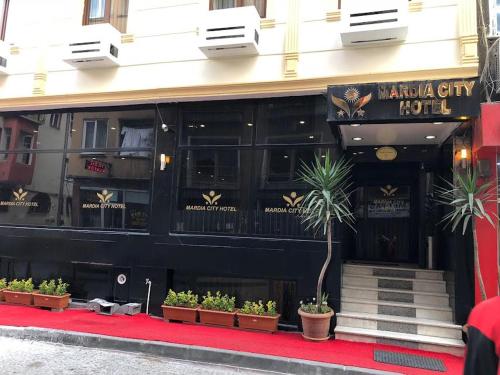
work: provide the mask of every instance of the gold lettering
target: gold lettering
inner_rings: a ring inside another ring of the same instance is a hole
[[[434,89],[433,88],[432,83],[427,83],[425,86],[423,98],[433,98],[435,97],[434,93]]]
[[[413,99],[415,99],[417,98],[419,93],[418,92],[418,87],[415,85],[411,85],[409,91],[409,97]]]
[[[456,90],[456,96],[458,97],[462,96],[462,88],[464,87],[464,83],[459,81],[458,81],[454,83],[454,86]]]
[[[421,112],[422,108],[422,104],[420,100],[415,100],[414,102],[413,100],[411,107],[411,111],[412,115],[419,115]]]
[[[444,98],[441,102],[441,114],[446,115],[450,115],[451,113],[451,109],[447,107],[447,100],[445,99]]]
[[[432,100],[432,114],[441,114],[441,109],[442,107],[441,100]]]
[[[430,105],[431,107],[432,101],[430,100],[422,100],[422,104],[424,112],[424,114],[429,114],[430,111],[429,110]]]
[[[400,85],[400,97],[403,98],[408,98],[409,96],[409,90],[408,85]]]
[[[399,96],[398,89],[397,91],[396,85],[394,85],[391,87],[390,96],[389,94],[391,100],[392,99],[397,99]]]
[[[437,89],[439,97],[444,98],[448,96],[449,90],[449,86],[447,82],[442,82],[438,85],[438,89]]]
[[[378,94],[379,100],[385,100],[389,98],[389,95],[388,90],[386,86],[379,86]]]
[[[466,95],[468,96],[472,96],[473,90],[474,84],[475,86],[475,81],[464,81],[464,85],[466,90]]]
[[[405,116],[410,115],[411,107],[411,103],[408,99],[408,101],[400,101],[400,116]]]

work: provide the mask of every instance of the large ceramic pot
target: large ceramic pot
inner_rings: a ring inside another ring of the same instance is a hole
[[[38,294],[34,294],[33,297],[34,302],[34,306],[41,307],[50,308],[56,310],[63,310],[69,306],[69,300],[70,294],[68,293],[61,296],[48,295]]]
[[[169,321],[177,321],[195,323],[197,322],[198,309],[196,308],[178,307],[162,305],[164,320]]]
[[[16,304],[27,305],[29,306],[33,304],[33,293],[21,292],[16,292],[8,290],[3,291],[6,302]]]
[[[240,328],[270,332],[276,332],[278,328],[278,322],[281,315],[272,316],[258,315],[244,314],[238,312],[237,315]]]
[[[236,312],[225,312],[212,310],[208,310],[200,309],[199,311],[200,317],[200,321],[202,324],[215,325],[230,327],[233,327],[235,318]]]
[[[330,322],[332,317],[334,314],[333,310],[327,313],[321,314],[313,314],[302,311],[299,307],[298,313],[301,317],[303,329],[303,337],[308,340],[317,341],[324,341],[329,339]]]

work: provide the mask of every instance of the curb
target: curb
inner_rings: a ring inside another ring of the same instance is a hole
[[[181,360],[200,362],[223,365],[237,366],[243,368],[289,374],[334,375],[338,374],[347,375],[394,375],[398,373],[318,362],[250,353],[188,345],[114,337],[101,335],[31,327],[20,327],[0,326],[0,336],[5,337],[94,348],[147,354]]]

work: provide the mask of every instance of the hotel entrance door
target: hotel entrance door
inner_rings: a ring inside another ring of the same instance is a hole
[[[354,258],[358,260],[380,262],[403,263],[418,263],[418,222],[416,215],[418,184],[407,170],[398,176],[398,167],[392,166],[390,176],[388,170],[379,164],[376,169],[378,176],[373,175],[373,170],[369,172],[363,168],[357,170],[365,178],[358,179],[353,197],[353,201],[356,218],[356,228],[357,232],[354,237]],[[413,175],[418,177],[418,172]]]

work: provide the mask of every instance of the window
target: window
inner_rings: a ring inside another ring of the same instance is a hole
[[[22,131],[21,130],[20,135],[18,140],[19,142],[16,148],[22,150],[28,150],[32,149],[33,143],[33,135]],[[17,154],[17,162],[21,164],[30,165],[31,165],[32,159],[32,154],[28,152],[28,153]]]
[[[83,22],[84,25],[88,25],[102,23],[109,23],[121,32],[125,33],[127,28],[128,8],[128,0],[85,0],[85,4]]]
[[[0,150],[7,151],[9,150],[11,139],[12,129],[10,128],[0,128]],[[4,160],[7,158],[7,154],[0,154],[0,160]]]
[[[151,150],[154,146],[154,138],[153,119],[147,119],[145,120],[124,120],[120,121],[121,125],[120,138],[120,148],[129,149],[140,149],[144,148],[145,150],[133,150],[119,152],[121,157],[151,157]]]
[[[103,119],[97,120],[84,120],[84,130],[83,137],[82,148],[86,149],[99,148],[105,148],[107,145],[107,120]]]
[[[248,6],[255,6],[262,19],[266,16],[266,0],[210,0],[210,10],[230,8]]]
[[[59,113],[54,113],[50,115],[50,126],[51,128],[60,129],[61,119],[62,115]]]
[[[11,0],[0,0],[0,40],[5,40],[5,36],[7,21],[8,14],[9,2]]]

